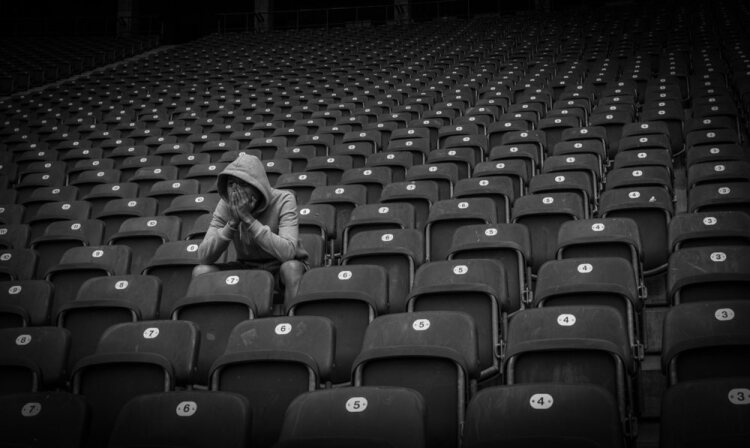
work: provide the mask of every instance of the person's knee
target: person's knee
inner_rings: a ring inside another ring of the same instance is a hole
[[[219,270],[218,266],[213,265],[201,264],[195,266],[192,272],[192,277],[194,277],[207,273],[215,272]]]
[[[298,283],[301,279],[305,271],[305,265],[301,262],[297,260],[290,260],[283,263],[280,268],[280,273],[282,281],[285,285],[293,285]]]

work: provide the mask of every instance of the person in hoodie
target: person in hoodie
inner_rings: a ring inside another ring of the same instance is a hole
[[[302,276],[306,270],[308,255],[298,241],[298,217],[296,199],[292,192],[272,188],[260,160],[256,156],[242,154],[218,175],[217,186],[221,199],[214,212],[206,234],[198,249],[200,264],[193,269],[193,276],[220,270],[239,269],[262,269],[270,271],[284,286],[285,301],[295,296]],[[235,245],[237,261],[221,264],[215,263],[228,247],[231,242]]]

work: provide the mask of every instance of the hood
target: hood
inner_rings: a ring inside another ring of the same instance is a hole
[[[260,191],[262,197],[256,209],[258,212],[262,212],[268,206],[271,195],[271,187],[264,169],[262,162],[256,156],[244,154],[241,154],[218,175],[217,182],[217,187],[220,197],[228,202],[227,185],[227,179],[231,176],[238,178],[252,185]]]

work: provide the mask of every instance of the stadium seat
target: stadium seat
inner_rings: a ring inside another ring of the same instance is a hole
[[[709,246],[701,247],[682,248],[672,253],[669,259],[667,280],[668,284],[668,296],[674,305],[693,302],[741,299],[746,297],[746,289],[750,280],[748,275],[750,248],[743,246]],[[721,297],[716,297],[716,290],[721,290]]]
[[[388,281],[388,312],[393,313],[406,311],[406,302],[413,283],[416,270],[424,261],[423,250],[424,246],[422,233],[413,229],[384,229],[380,230],[369,230],[358,233],[353,237],[342,259],[342,265],[377,265],[386,270]]]
[[[643,251],[643,261],[644,275],[648,276],[664,270],[669,255],[668,240],[668,229],[669,223],[674,213],[672,198],[664,189],[656,187],[629,188],[607,190],[600,196],[599,214],[600,218],[630,218],[637,223]]]
[[[70,342],[70,336],[68,331],[62,328],[48,326],[0,329],[0,375],[2,379],[0,383],[0,395],[19,393],[43,391],[52,391],[65,386],[67,377],[65,368]]]
[[[425,228],[425,261],[435,261],[446,260],[449,253],[454,235],[461,231],[461,226],[476,224],[495,224],[497,213],[494,208],[495,204],[490,198],[467,198],[465,199],[451,199],[439,201],[433,204],[430,209]]]
[[[278,437],[287,407],[294,398],[306,392],[318,389],[329,380],[334,358],[335,329],[329,319],[317,316],[282,316],[243,321],[236,325],[230,335],[224,352],[212,366],[210,374],[210,390],[236,393],[248,398],[253,413],[252,432],[252,446],[272,446]]]
[[[492,259],[467,259],[444,261],[435,261],[424,264],[417,269],[412,288],[407,301],[407,311],[453,311],[462,312],[472,317],[476,327],[478,348],[478,359],[482,378],[492,377],[499,372],[497,357],[499,350],[502,330],[501,324],[508,313],[514,311],[513,306],[508,297],[505,278],[506,274],[500,264]]]
[[[163,216],[175,216],[180,218],[181,222],[181,238],[185,238],[195,222],[199,217],[207,213],[213,213],[220,199],[218,194],[214,193],[209,194],[187,195],[178,196],[174,198],[166,210],[160,211]]]
[[[86,401],[83,397],[67,392],[38,392],[8,395],[0,397],[0,431],[3,435],[3,443],[9,446],[32,446],[42,448],[49,448],[59,446],[74,448],[81,448],[85,439],[88,427],[89,412]]]
[[[156,277],[139,275],[114,275],[103,277],[94,277],[83,282],[76,295],[74,300],[61,307],[55,322],[59,326],[68,330],[71,337],[70,352],[66,361],[69,372],[79,360],[94,353],[101,335],[111,326],[119,323],[152,320],[157,316],[162,285]]]
[[[0,252],[0,280],[4,281],[27,280],[34,278],[36,267],[38,263],[38,254],[33,249],[5,249]]]
[[[747,439],[748,433],[747,426],[743,424],[749,417],[750,407],[746,406],[748,385],[748,377],[693,381],[687,381],[668,388],[664,394],[661,404],[662,414],[660,437],[660,447],[666,448],[711,446],[722,447],[730,447],[740,445]]]
[[[609,306],[594,305],[576,306],[569,305],[557,307],[528,309],[511,316],[508,322],[507,337],[503,359],[506,385],[518,384],[555,383],[599,385],[616,401],[620,420],[627,436],[632,429],[628,429],[633,418],[632,375],[636,372],[637,364],[632,355],[625,317]]]
[[[31,326],[41,326],[49,323],[49,310],[53,292],[52,285],[44,280],[19,280],[0,282],[0,328],[11,328]]]
[[[624,448],[628,445],[623,433],[616,401],[600,385],[584,384],[541,383],[537,384],[517,384],[487,388],[481,391],[471,399],[468,406],[462,442],[464,448],[480,448],[494,446],[513,448],[552,445],[565,448],[592,447]]]
[[[361,386],[309,392],[299,396],[290,404],[280,434],[278,448],[312,448],[354,446],[362,447],[425,448],[425,404],[419,393],[405,388],[391,387],[369,387]]]
[[[209,370],[216,359],[223,353],[230,334],[235,325],[245,320],[271,315],[273,300],[274,278],[270,272],[259,270],[229,270],[202,274],[192,279],[185,295],[174,303],[170,318],[191,321],[197,325],[201,335],[201,339],[196,383],[207,384]]]
[[[174,304],[187,293],[194,266],[199,265],[198,254],[198,247],[200,242],[196,240],[185,240],[183,241],[172,241],[164,243],[157,248],[141,273],[158,277],[163,285],[168,285],[162,292],[158,316],[163,319],[168,318],[171,314]]]
[[[371,265],[348,265],[318,268],[307,271],[303,276],[296,296],[289,302],[284,304],[288,314],[294,316],[316,315],[331,318],[336,329],[335,360],[330,379],[334,383],[341,383],[350,381],[353,360],[360,351],[366,328],[374,318],[387,311],[388,286],[386,270],[379,266]]]
[[[585,205],[577,194],[563,192],[522,196],[514,202],[512,215],[513,223],[525,225],[529,232],[531,245],[530,262],[534,275],[544,262],[555,258],[558,232],[563,223],[574,220],[588,218]]]
[[[136,446],[178,446],[186,448],[196,448],[211,445],[232,448],[246,448],[250,439],[250,426],[254,418],[248,401],[243,397],[232,393],[199,391],[177,391],[139,395],[125,403],[117,417],[107,447],[112,448],[124,448]]]
[[[421,394],[428,412],[425,421],[426,447],[455,447],[460,445],[460,429],[464,423],[465,408],[472,388],[479,376],[476,331],[472,318],[464,313],[449,311],[433,311],[429,312],[398,313],[377,317],[367,329],[361,350],[353,365],[353,386],[389,386],[410,388]]]
[[[94,448],[106,445],[121,409],[131,399],[144,394],[171,391],[177,385],[183,386],[191,383],[195,369],[198,347],[198,330],[192,323],[183,321],[152,321],[117,324],[109,328],[100,339],[95,353],[80,360],[72,373],[72,392],[84,396],[91,408],[91,427],[85,446]]]
[[[662,366],[670,385],[704,379],[738,377],[747,377],[750,367],[747,361],[750,348],[750,333],[747,321],[750,317],[750,308],[747,300],[723,300],[695,303],[686,303],[670,308],[664,320]]]
[[[750,245],[750,235],[746,232],[750,225],[750,216],[739,212],[725,212],[685,213],[676,215],[670,223],[669,234],[670,248],[672,252],[682,248],[703,246]]]

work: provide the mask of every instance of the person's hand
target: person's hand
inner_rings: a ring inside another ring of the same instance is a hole
[[[255,220],[252,214],[258,202],[256,197],[250,195],[246,190],[236,185],[233,185],[229,192],[230,207],[236,220],[250,224]],[[230,225],[232,224],[230,220]]]

